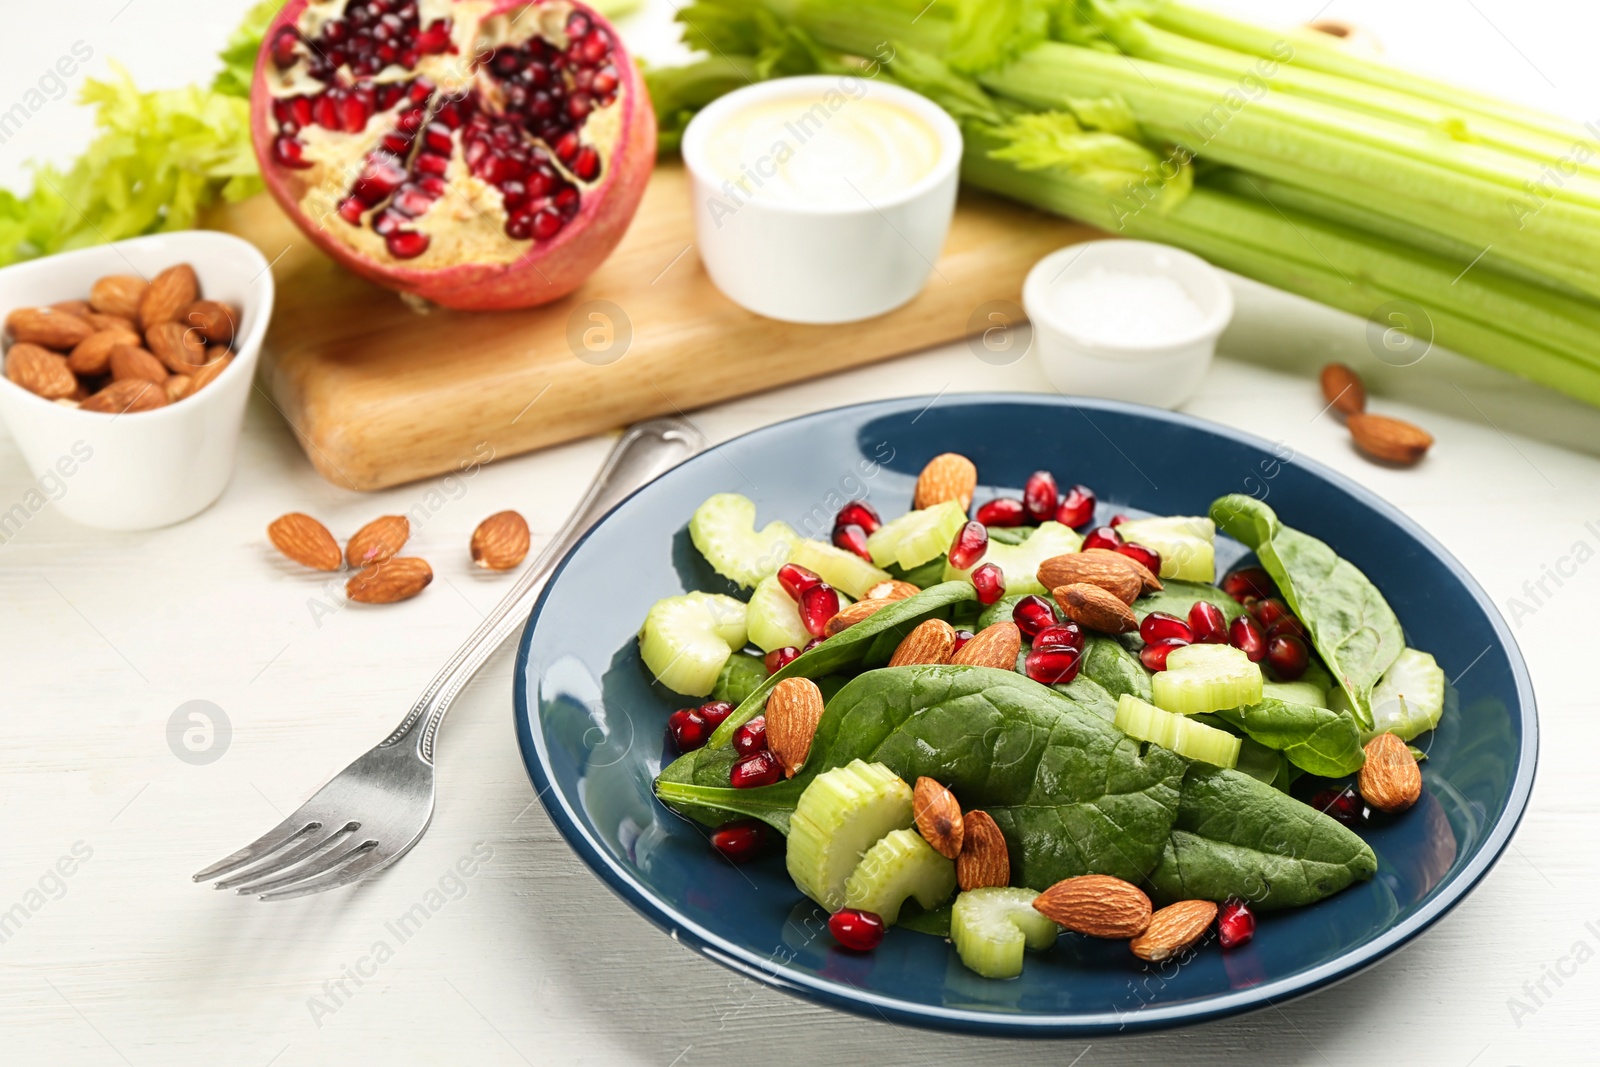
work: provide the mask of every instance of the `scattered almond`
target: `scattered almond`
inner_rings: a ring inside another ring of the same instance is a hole
[[[531,541],[529,528],[524,518],[513,509],[493,514],[481,522],[472,534],[470,545],[471,556],[475,564],[485,569],[504,571],[520,566],[528,553]]]
[[[876,599],[899,600],[906,599],[922,591],[919,587],[911,583],[892,579],[876,584],[868,589],[863,599]]]
[[[219,358],[213,359],[192,373],[190,386],[185,395],[190,397],[212,382],[230,366],[235,357],[227,354]]]
[[[987,667],[1006,670],[1015,670],[1017,658],[1021,647],[1021,631],[1014,622],[1008,620],[991,624],[968,640],[952,657],[951,662],[955,664]]]
[[[335,571],[341,567],[342,554],[331,533],[317,520],[303,513],[291,512],[274,520],[267,529],[269,539],[288,558],[310,568],[326,571]]]
[[[94,283],[90,291],[89,302],[94,312],[118,316],[130,320],[137,320],[141,301],[149,285],[142,277],[134,275],[113,275],[101,278]]]
[[[943,664],[949,662],[955,642],[955,630],[949,623],[939,619],[929,619],[918,625],[899,644],[888,665],[894,667],[921,664]]]
[[[824,637],[831,637],[852,625],[897,602],[889,599],[863,599],[845,607],[826,622],[824,632]]]
[[[1385,416],[1358,413],[1348,416],[1347,426],[1357,447],[1373,458],[1399,465],[1412,465],[1421,460],[1434,442],[1434,438],[1424,430],[1408,422]]]
[[[41,397],[50,400],[72,398],[78,387],[78,383],[68,366],[66,358],[38,345],[30,343],[17,343],[12,346],[6,356],[5,376],[19,386]]]
[[[997,824],[987,812],[975,810],[966,813],[963,817],[962,841],[956,863],[958,885],[962,891],[988,887],[1004,887],[1010,885],[1010,864],[1007,843]]]
[[[15,342],[39,345],[45,348],[63,352],[72,350],[95,331],[89,323],[79,316],[48,307],[15,309],[6,319],[6,328]]]
[[[1358,773],[1357,785],[1363,799],[1378,810],[1392,814],[1404,811],[1416,803],[1421,794],[1422,778],[1417,763],[1405,743],[1393,734],[1383,733],[1372,739],[1365,747],[1366,762]]]
[[[142,294],[138,307],[138,318],[142,329],[148,331],[152,326],[176,320],[183,309],[200,298],[199,287],[195,271],[187,264],[178,264],[159,273]]]
[[[164,386],[144,379],[135,378],[112,382],[80,403],[80,410],[117,415],[147,411],[166,406],[168,402]]]
[[[191,373],[209,361],[205,341],[196,328],[175,321],[158,324],[147,329],[145,337],[150,351],[173,373]]]
[[[1324,398],[1329,405],[1345,415],[1354,415],[1364,412],[1366,405],[1366,391],[1361,379],[1350,367],[1341,363],[1330,363],[1321,368],[1320,383]]]
[[[933,779],[925,776],[917,778],[913,795],[915,824],[919,832],[937,852],[951,859],[957,859],[961,853],[964,839],[964,820],[959,804],[953,795],[945,786]],[[979,813],[988,819],[987,813]]]
[[[1068,618],[1085,628],[1100,633],[1115,634],[1133,631],[1138,627],[1136,618],[1128,604],[1111,593],[1095,585],[1076,583],[1054,589],[1052,595]]]
[[[196,329],[205,340],[215,344],[228,345],[234,340],[237,318],[237,314],[231,307],[215,301],[199,300],[180,310],[176,321],[189,328]]]
[[[424,559],[413,557],[396,557],[367,567],[349,579],[346,586],[346,594],[352,601],[371,604],[393,603],[414,597],[430,584],[433,578],[431,567]]]
[[[1139,576],[1143,584],[1143,593],[1161,592],[1164,586],[1155,573],[1131,557],[1110,549],[1094,548],[1081,552],[1082,556],[1103,561],[1107,557],[1111,557],[1114,565],[1122,566]]]
[[[169,375],[166,366],[151,353],[135,346],[123,344],[112,347],[109,363],[112,380],[143,379],[163,385]]]
[[[359,568],[382,562],[395,557],[404,546],[409,537],[409,521],[404,515],[387,515],[378,518],[366,524],[348,540],[345,551],[345,557],[351,566]]]
[[[1214,902],[1201,900],[1189,900],[1176,903],[1155,911],[1143,933],[1132,939],[1129,946],[1134,955],[1147,961],[1158,962],[1179,954],[1190,947],[1200,939],[1217,916],[1218,908]]]
[[[167,379],[163,386],[169,403],[175,402],[182,399],[187,393],[192,383],[191,377],[186,374],[175,374]]]
[[[1065,879],[1048,888],[1034,900],[1033,907],[1048,918],[1067,929],[1090,936],[1112,939],[1133,938],[1144,932],[1151,921],[1152,907],[1147,895],[1135,885],[1114,876],[1091,874]]]
[[[78,375],[91,377],[108,373],[112,349],[120,345],[139,346],[139,336],[131,330],[115,329],[103,329],[97,331],[73,348],[67,360],[69,370]]]
[[[1089,553],[1070,553],[1050,558],[1041,563],[1037,571],[1038,581],[1049,589],[1075,584],[1089,584],[1103,589],[1130,605],[1143,591],[1143,581],[1133,568],[1144,569],[1138,562],[1119,554],[1107,552],[1101,555]],[[1112,560],[1126,561],[1127,566]]]
[[[815,682],[804,678],[788,678],[778,683],[769,694],[764,710],[768,748],[784,768],[786,777],[792,777],[805,761],[824,710],[823,695]]]
[[[944,453],[931,459],[919,475],[914,494],[913,508],[922,509],[950,500],[957,501],[964,511],[970,507],[977,480],[977,469],[970,459],[957,453]]]

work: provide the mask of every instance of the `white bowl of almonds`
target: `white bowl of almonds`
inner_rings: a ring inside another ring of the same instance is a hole
[[[17,505],[32,514],[48,498],[66,516],[85,525],[115,529],[147,529],[182,521],[218,498],[231,476],[243,414],[275,296],[269,264],[255,247],[236,237],[208,231],[186,231],[142,237],[39,259],[0,270],[0,312],[5,322],[4,380],[0,380],[0,412],[41,490]]]

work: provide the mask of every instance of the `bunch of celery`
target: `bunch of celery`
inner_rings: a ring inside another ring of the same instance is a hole
[[[1600,267],[1590,262],[1600,242],[1600,137],[1586,128],[1362,58],[1327,36],[1307,30],[1271,31],[1177,2],[1141,0],[702,0],[680,11],[688,42],[709,56],[698,64],[649,74],[668,143],[698,107],[747,80],[810,71],[851,70],[896,81],[930,96],[961,122],[967,141],[966,182],[1119,233],[1176,244],[1239,273],[1369,318],[1395,300],[1423,308],[1438,343],[1600,406]]]

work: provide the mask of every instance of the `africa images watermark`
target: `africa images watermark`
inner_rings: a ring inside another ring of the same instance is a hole
[[[12,906],[0,913],[0,945],[7,944],[42,910],[51,902],[62,899],[68,893],[68,881],[94,854],[93,848],[81,839],[72,844],[68,853],[60,856]]]
[[[1584,923],[1584,931],[1589,936],[1578,938],[1565,953],[1543,967],[1538,977],[1523,982],[1520,991],[1522,996],[1513,995],[1507,998],[1507,1008],[1514,1025],[1520,1029],[1526,1017],[1534,1015],[1554,997],[1564,985],[1566,980],[1574,977],[1579,969],[1596,956],[1596,945],[1600,943],[1600,924],[1592,920]]]
[[[1541,165],[1537,177],[1525,180],[1523,187],[1524,196],[1507,197],[1505,204],[1518,230],[1524,229],[1528,222],[1556,197],[1569,181],[1578,175],[1581,168],[1600,155],[1600,121],[1590,120],[1582,127],[1596,137],[1595,141],[1580,139],[1574,140],[1566,152],[1555,160]]]
[[[21,498],[9,508],[0,513],[0,544],[8,543],[16,537],[32,518],[45,508],[48,503],[58,501],[67,494],[69,481],[94,455],[94,448],[81,439],[71,445],[70,454],[62,456],[37,479],[36,484],[25,491]]]
[[[1523,581],[1522,596],[1510,596],[1505,603],[1506,614],[1514,626],[1520,627],[1524,618],[1530,617],[1551,600],[1567,581],[1576,577],[1579,569],[1600,553],[1600,522],[1587,521],[1583,528],[1588,537],[1580,537],[1572,543],[1568,551],[1551,562],[1541,563],[1539,576]]]

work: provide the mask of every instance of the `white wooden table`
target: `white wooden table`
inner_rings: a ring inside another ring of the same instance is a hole
[[[1334,990],[1235,1020],[1150,1037],[1047,1043],[952,1038],[838,1014],[760,987],[674,944],[618,900],[572,856],[535,801],[518,757],[510,717],[511,655],[498,654],[461,699],[439,745],[440,804],[430,833],[404,861],[371,885],[271,906],[190,885],[188,875],[266,828],[382,734],[505,585],[472,573],[464,548],[471,528],[491,511],[517,507],[544,541],[572,506],[609,445],[594,439],[449,479],[363,496],[332,488],[313,473],[272,408],[258,397],[249,414],[236,478],[217,506],[181,526],[145,534],[108,534],[75,527],[45,506],[0,547],[0,1059],[16,1064],[630,1063],[1085,1063],[1540,1064],[1593,1062],[1600,984],[1596,774],[1600,713],[1592,672],[1600,566],[1584,564],[1516,627],[1540,697],[1544,745],[1533,804],[1507,856],[1468,900],[1407,951]],[[1272,438],[1347,473],[1405,509],[1459,557],[1503,606],[1571,552],[1600,548],[1600,414],[1438,351],[1404,371],[1377,363],[1358,324],[1249,287],[1223,359],[1187,411]],[[1579,115],[1598,98],[1590,54],[1600,14],[1554,0],[1411,3],[1403,10],[1373,0],[1328,8],[1374,27],[1401,55]],[[127,62],[144,84],[177,84],[202,75],[242,4],[88,0],[7,11],[0,47],[0,108],[19,98],[53,57],[80,39]],[[420,598],[389,610],[340,609],[336,588],[281,561],[263,535],[268,520],[292,508],[319,514],[343,537],[374,515],[408,511],[439,580]],[[693,414],[714,440],[834,404],[915,392],[1049,388],[1030,361],[995,369],[957,346]],[[1415,472],[1382,471],[1359,459],[1321,405],[1310,375],[1327,358],[1346,358],[1368,374],[1376,408],[1418,421],[1439,437],[1433,455]],[[70,156],[86,128],[73,106],[52,103],[0,150],[8,183],[28,155]],[[200,766],[176,757],[168,721],[190,700],[212,701],[232,730],[222,757]],[[0,440],[0,513],[33,487],[13,446]],[[646,52],[661,52],[666,11],[654,8],[635,21]],[[391,925],[420,903],[428,917],[402,939]]]

